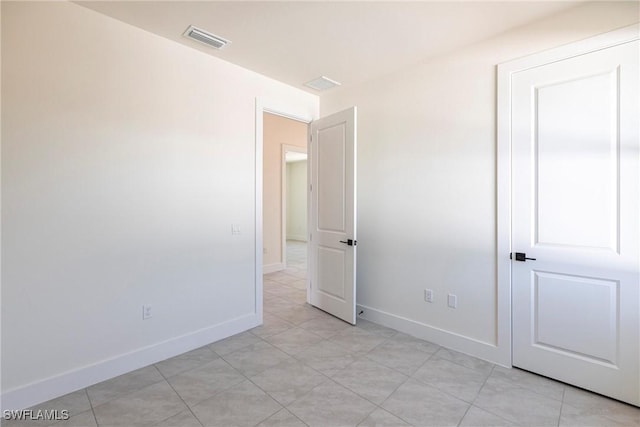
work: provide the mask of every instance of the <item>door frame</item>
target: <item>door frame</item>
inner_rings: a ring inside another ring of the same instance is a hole
[[[255,186],[254,190],[255,198],[255,205],[254,212],[255,222],[254,227],[255,233],[254,237],[255,251],[254,257],[255,261],[255,305],[254,309],[257,316],[259,324],[263,324],[263,176],[264,172],[263,168],[264,124],[263,113],[270,113],[308,124],[317,118],[319,114],[319,106],[311,111],[308,107],[280,100],[256,97],[255,102]]]
[[[497,251],[496,255],[497,289],[497,344],[500,364],[512,367],[512,318],[511,295],[512,286],[510,257],[512,237],[511,162],[512,153],[511,148],[511,81],[514,73],[593,52],[640,39],[640,23],[629,26],[586,39],[503,63],[497,66],[497,179],[496,183],[497,201]]]
[[[286,213],[287,207],[287,199],[288,195],[287,188],[287,167],[286,156],[287,152],[293,152],[307,154],[307,162],[308,160],[308,147],[300,147],[286,144],[282,144],[281,147],[281,217],[282,230],[281,239],[282,262],[285,268],[287,264],[286,238],[287,232],[286,230],[287,226],[287,217]],[[307,217],[308,215],[308,202],[307,204]],[[307,185],[308,183],[308,175],[307,177]]]

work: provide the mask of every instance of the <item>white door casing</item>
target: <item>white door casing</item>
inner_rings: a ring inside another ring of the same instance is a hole
[[[310,289],[309,300],[311,304],[351,324],[356,324],[355,296],[356,292],[356,145],[356,107],[311,122],[310,131],[308,170],[310,187],[309,198],[308,288]]]
[[[512,261],[512,313],[513,365],[640,406],[640,291],[640,133],[639,41],[634,41],[522,70],[511,75],[512,225],[512,251],[525,253],[536,260]]]

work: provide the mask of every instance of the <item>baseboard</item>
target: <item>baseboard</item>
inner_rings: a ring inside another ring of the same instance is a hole
[[[304,235],[291,235],[286,237],[286,240],[290,240],[303,242],[307,242],[307,237]]]
[[[447,348],[454,350],[506,367],[511,367],[511,358],[510,349],[505,349],[490,343],[483,342],[478,340],[441,329],[419,322],[363,305],[357,305],[357,313],[361,313],[358,318],[364,319],[434,343]]]
[[[14,389],[2,393],[2,410],[17,410],[26,408],[115,377],[217,341],[258,326],[260,322],[257,313],[251,313],[228,321],[155,344],[106,360]]]
[[[287,267],[282,263],[273,263],[275,264],[271,264],[265,265],[263,267],[263,274],[267,274],[272,273],[283,270]]]

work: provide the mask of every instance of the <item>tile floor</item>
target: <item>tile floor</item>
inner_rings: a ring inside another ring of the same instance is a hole
[[[287,270],[264,276],[264,325],[249,331],[43,404],[37,408],[68,409],[73,417],[57,426],[197,426],[319,426],[323,427],[380,426],[640,426],[640,409],[516,369],[505,369],[366,321],[360,321],[353,327],[305,304],[306,246],[290,242]],[[4,422],[5,426],[24,426],[28,423]]]

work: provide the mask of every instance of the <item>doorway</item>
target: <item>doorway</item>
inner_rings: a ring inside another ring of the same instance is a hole
[[[263,123],[263,201],[261,208],[263,217],[263,288],[262,293],[264,316],[264,324],[259,331],[265,334],[287,330],[294,325],[298,325],[322,315],[320,311],[307,304],[307,220],[308,216],[307,197],[307,154],[308,122],[272,112],[261,112]]]
[[[307,254],[307,231],[308,213],[307,186],[308,182],[307,149],[283,144],[282,149],[282,221],[282,241],[285,246],[283,250],[283,263],[285,268],[296,267],[302,267],[300,256]],[[306,272],[306,258],[304,258],[304,268]]]
[[[304,122],[269,112],[263,112],[263,204],[261,208],[263,219],[263,273],[267,274],[285,270],[287,266],[287,238],[291,237],[296,240],[305,241],[306,230],[306,167],[308,124]]]
[[[256,99],[256,191],[255,278],[256,288],[255,309],[259,320],[263,321],[263,302],[267,302],[263,291],[268,285],[267,281],[281,275],[281,282],[298,281],[301,277],[284,277],[286,266],[286,237],[284,231],[282,186],[286,184],[282,177],[283,171],[268,165],[281,162],[272,162],[274,144],[282,150],[287,132],[282,132],[274,138],[269,121],[279,121],[290,125],[294,124],[307,135],[310,147],[308,167],[308,223],[310,247],[308,251],[309,261],[306,272],[306,302],[313,306],[355,325],[356,263],[356,135],[356,106],[314,121],[303,119],[266,108],[262,100]],[[276,185],[278,197],[270,196],[271,183],[280,177],[280,186]],[[275,218],[276,227],[271,226]],[[267,278],[262,275],[274,274]]]

